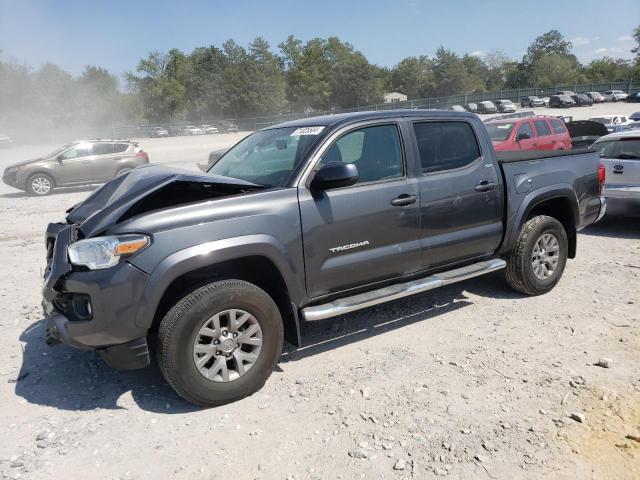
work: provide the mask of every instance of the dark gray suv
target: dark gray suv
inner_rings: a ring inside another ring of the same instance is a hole
[[[137,143],[123,140],[90,140],[75,142],[65,145],[42,157],[13,164],[7,167],[3,174],[3,182],[15,188],[25,190],[33,195],[40,196],[48,195],[54,187],[77,185],[83,185],[106,182],[139,166],[149,163],[148,155]]]

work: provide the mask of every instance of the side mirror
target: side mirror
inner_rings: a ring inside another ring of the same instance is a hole
[[[358,174],[357,167],[353,164],[338,162],[331,162],[322,166],[315,175],[310,185],[312,190],[321,191],[354,185],[358,180]]]
[[[519,141],[529,139],[531,138],[529,134],[525,132],[522,132],[517,135],[516,141]]]

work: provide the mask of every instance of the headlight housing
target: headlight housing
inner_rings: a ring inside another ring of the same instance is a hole
[[[68,254],[70,262],[74,265],[79,266],[85,266],[91,270],[104,269],[112,267],[119,263],[121,259],[132,255],[146,248],[150,243],[150,239],[147,235],[133,234],[126,235],[97,237],[88,239],[80,240],[68,246]]]

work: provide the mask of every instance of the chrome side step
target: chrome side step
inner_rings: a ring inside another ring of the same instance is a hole
[[[492,259],[463,267],[439,273],[420,279],[404,283],[391,285],[386,287],[355,295],[338,299],[328,303],[309,307],[302,309],[302,316],[305,321],[316,321],[344,314],[390,301],[430,290],[505,268],[507,263],[501,259]]]

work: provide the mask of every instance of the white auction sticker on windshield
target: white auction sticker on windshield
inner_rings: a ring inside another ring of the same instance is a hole
[[[297,129],[289,135],[292,136],[313,135],[317,135],[321,133],[325,127],[323,126],[317,126],[313,127],[302,127]]]

